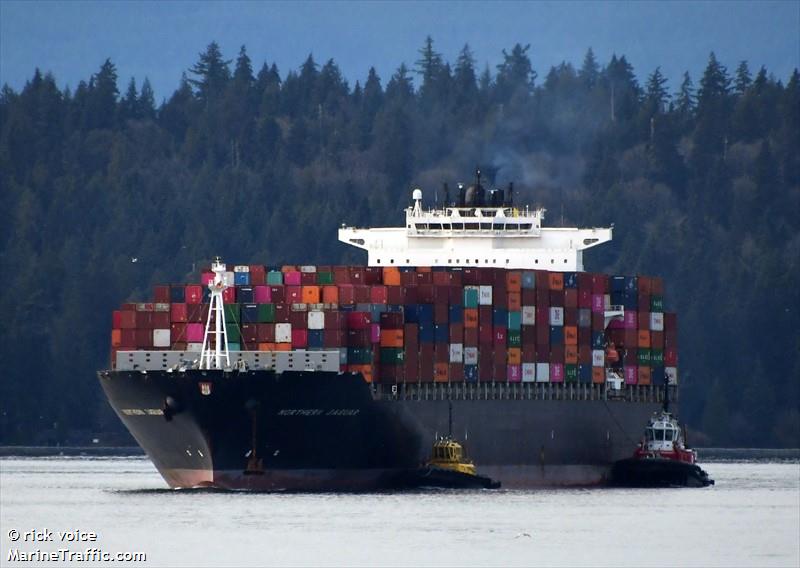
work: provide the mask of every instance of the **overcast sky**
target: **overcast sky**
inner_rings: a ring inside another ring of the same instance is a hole
[[[793,69],[800,66],[800,1],[711,2],[317,2],[123,2],[41,2],[0,0],[0,82],[19,90],[37,67],[54,74],[59,84],[73,87],[96,71],[108,56],[117,66],[122,91],[130,77],[150,79],[159,100],[175,90],[181,77],[209,42],[216,39],[226,57],[234,60],[240,46],[245,44],[257,70],[263,61],[276,62],[282,75],[300,65],[310,52],[319,63],[333,57],[352,86],[365,78],[370,65],[376,67],[384,85],[401,61],[412,65],[427,34],[433,37],[436,49],[452,62],[465,42],[470,44],[481,69],[487,64],[493,68],[502,58],[502,51],[517,42],[531,45],[529,53],[541,80],[551,66],[566,60],[579,67],[587,48],[591,46],[602,64],[614,53],[627,55],[641,81],[658,65],[668,77],[673,91],[684,69],[697,81],[711,50],[732,71],[745,58],[754,70],[763,65],[785,82]]]

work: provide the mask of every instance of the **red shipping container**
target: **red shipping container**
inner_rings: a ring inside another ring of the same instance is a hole
[[[592,295],[590,290],[586,289],[578,289],[578,308],[592,308]]]
[[[132,329],[120,329],[120,343],[119,348],[124,350],[127,349],[132,349],[136,348],[136,330]]]
[[[677,332],[677,313],[672,313],[666,312],[668,313],[664,313],[664,332]]]
[[[477,347],[479,344],[479,332],[477,328],[472,328],[464,327],[464,336],[463,340],[464,346],[471,347]]]
[[[545,308],[537,307],[535,314],[535,322],[537,328],[544,328],[549,333],[548,325],[549,327],[549,309]]]
[[[285,303],[279,303],[275,305],[275,322],[280,323],[289,323],[289,317],[291,312],[290,305]]]
[[[296,270],[288,270],[284,272],[283,276],[284,280],[284,284],[292,286],[302,286],[302,273]]]
[[[302,311],[290,311],[288,315],[288,321],[291,325],[293,329],[307,329],[308,325],[308,312]]]
[[[491,325],[493,321],[493,311],[492,306],[487,306],[479,306],[478,311],[478,317],[479,325]]]
[[[354,285],[354,298],[356,304],[363,303],[370,303],[370,287],[365,285]]]
[[[258,285],[254,287],[254,299],[255,303],[263,304],[272,302],[271,291],[270,287],[263,285]]]
[[[269,287],[270,293],[270,298],[271,302],[266,303],[273,303],[278,304],[286,302],[286,296],[285,287],[282,285],[274,285]]]
[[[325,329],[323,332],[323,346],[326,348],[338,348],[346,346],[346,342],[345,331],[338,329]]]
[[[550,347],[549,362],[554,363],[565,363],[565,345],[551,345]]]
[[[223,290],[222,295],[223,301],[227,304],[236,303],[236,294],[237,290],[235,286],[231,286]]]
[[[536,358],[536,362],[549,362],[550,358],[550,348],[549,344],[543,343],[537,343],[535,348]]]
[[[492,345],[494,336],[493,331],[493,327],[489,324],[481,324],[478,329],[479,329],[479,343],[482,345]]]
[[[418,267],[415,276],[416,285],[418,286],[426,284],[431,285],[433,284],[433,279],[432,272],[420,272],[420,268],[424,267]]]
[[[638,362],[638,349],[634,347],[630,347],[626,346],[624,350],[623,362],[627,365],[636,365]]]
[[[370,330],[368,329],[350,329],[346,331],[347,337],[346,343],[348,347],[371,347],[372,345]]]
[[[676,367],[678,364],[678,360],[677,349],[671,347],[664,349],[663,355],[664,361],[664,365],[668,367]]]
[[[664,349],[670,348],[674,349],[678,349],[678,340],[677,333],[673,332],[664,332],[664,338],[663,345]]]
[[[651,277],[651,295],[664,295],[663,279],[659,277]]]
[[[564,289],[564,307],[569,308],[578,308],[578,290],[573,288],[574,289]]]
[[[387,286],[387,303],[391,305],[401,305],[406,303],[405,294],[405,288],[401,286]]]
[[[592,350],[591,346],[586,346],[580,345],[578,353],[578,363],[584,365],[592,365]]]
[[[463,343],[464,335],[464,329],[463,324],[451,323],[449,326],[449,339],[451,343]]]
[[[433,382],[434,376],[434,346],[431,342],[427,344],[421,344],[419,350],[419,378],[420,382]]]
[[[413,272],[400,272],[400,278],[401,286],[406,287],[416,287],[417,284],[416,279],[416,273],[412,271]]]
[[[419,303],[418,300],[418,291],[416,286],[411,286],[407,287],[403,287],[403,293],[405,297],[405,302],[403,303],[410,304],[415,304]]]
[[[559,290],[549,290],[549,305],[556,307],[564,307],[564,290],[563,289]]]
[[[652,280],[649,276],[638,276],[637,281],[637,286],[639,295],[645,295],[649,296],[652,292],[651,284]]]
[[[188,322],[188,313],[187,304],[183,303],[174,303],[170,305],[170,320],[173,322]]]
[[[275,324],[271,323],[261,323],[257,325],[257,339],[259,343],[275,343]]]
[[[186,342],[186,329],[187,323],[182,323],[174,322],[170,324],[170,337],[172,342]]]
[[[534,363],[537,361],[535,345],[523,345],[521,354],[523,363]]]
[[[449,344],[434,344],[434,363],[449,363]]]
[[[535,271],[535,286],[536,290],[540,290],[545,291],[549,290],[549,285],[550,281],[549,278],[549,273],[545,271]]]
[[[578,326],[578,308],[564,308],[564,325],[571,326]]]
[[[480,285],[490,285],[495,286],[501,279],[495,277],[495,271],[491,268],[478,268],[478,279]]]
[[[550,332],[549,327],[545,325],[535,325],[536,333],[536,343],[540,345],[545,345],[549,344]]]
[[[451,286],[434,286],[434,303],[437,305],[442,305],[446,306],[449,304],[450,292]]]
[[[388,296],[387,287],[382,285],[372,285],[370,289],[370,303],[375,304],[387,304]]]
[[[491,382],[493,379],[493,361],[492,357],[484,355],[482,351],[479,356],[479,360],[478,364],[479,368],[479,382]]]
[[[438,303],[434,305],[434,324],[447,324],[449,320],[448,306],[449,305],[445,304]]]
[[[592,280],[592,276],[590,273],[582,272],[577,273],[578,289],[586,291],[591,295]]]
[[[435,292],[436,288],[431,284],[418,284],[417,289],[417,303],[424,304],[433,304],[435,301]]]
[[[370,335],[370,339],[371,343],[376,344],[380,343],[381,333],[380,324],[376,323],[372,323],[369,327]]]
[[[291,344],[294,349],[307,347],[308,332],[304,329],[295,329],[293,326],[292,331],[292,340]]]
[[[257,324],[247,323],[249,324],[242,324],[240,328],[241,343],[249,346],[253,346],[259,342],[258,335],[258,329]]]
[[[449,363],[449,378],[450,382],[464,382],[464,373],[463,364],[459,363]]]
[[[170,320],[170,312],[152,312],[150,321],[152,328],[157,329],[164,329],[169,328]]]
[[[406,345],[418,345],[419,328],[417,324],[413,323],[409,323],[403,325],[404,335],[404,340]]]
[[[538,288],[535,290],[536,294],[536,301],[535,305],[539,308],[545,308],[550,306],[550,291],[547,289],[542,289]]]
[[[137,317],[136,319],[137,312],[133,311],[119,311],[119,324],[118,328],[123,329],[135,329],[137,326]]]
[[[115,309],[112,313],[112,328],[115,329],[121,329],[121,311]]]
[[[339,305],[352,305],[356,303],[355,298],[355,285],[344,283],[346,284],[339,284],[338,289]]]
[[[250,265],[250,286],[264,285],[266,282],[266,271],[264,265]]]
[[[536,299],[536,289],[524,288],[526,289],[522,289],[521,296],[521,302],[523,306],[535,306],[537,302]]]
[[[203,288],[198,285],[187,285],[185,289],[185,297],[186,303],[191,304],[198,304],[202,303],[203,297]]]
[[[382,279],[383,269],[379,267],[364,267],[364,283],[371,286],[376,285],[382,285]]]
[[[367,329],[371,323],[370,314],[367,312],[347,312],[347,327],[351,329]]]
[[[203,288],[207,288],[209,283],[213,282],[215,275],[213,272],[208,269],[204,269],[201,273],[201,283]]]
[[[317,272],[301,272],[300,284],[304,286],[317,285]]]
[[[465,268],[461,271],[462,275],[462,282],[464,286],[471,285],[479,285],[480,281],[478,274],[478,269],[472,268]]]
[[[605,322],[604,313],[596,313],[592,312],[592,330],[596,332],[604,331]]]
[[[509,291],[507,294],[507,306],[508,310],[513,311],[521,311],[522,305],[521,292],[515,292]]]
[[[650,334],[651,347],[655,349],[664,349],[664,333],[657,331],[651,331]]]
[[[592,274],[592,294],[597,294],[602,295],[608,292],[608,279],[607,275],[603,274]]]
[[[153,333],[151,329],[136,329],[135,332],[135,342],[137,348],[153,348]]]
[[[136,328],[139,329],[153,329],[152,323],[151,316],[153,312],[139,311],[135,312]]]
[[[170,288],[168,285],[156,285],[154,288],[154,302],[159,303],[168,303],[171,301]]]
[[[495,326],[493,329],[493,342],[495,346],[495,349],[502,348],[504,349],[506,347],[507,337],[507,327]]]
[[[188,323],[186,327],[186,341],[189,342],[199,343],[203,341],[204,333],[204,328],[203,324],[197,323]]]
[[[187,304],[187,322],[196,323],[204,323],[207,321],[209,306],[209,304]]]
[[[536,327],[531,325],[523,325],[521,331],[521,340],[523,347],[527,345],[531,345],[531,346],[536,344]]]
[[[381,328],[386,329],[403,329],[403,314],[398,312],[384,312],[380,314],[380,324]]]
[[[302,296],[302,287],[298,285],[290,285],[285,287],[285,303],[292,304],[299,303],[303,303]]]
[[[446,271],[437,271],[432,273],[433,284],[439,286],[450,286],[450,273]]]

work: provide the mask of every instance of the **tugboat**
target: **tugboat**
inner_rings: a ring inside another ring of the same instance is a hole
[[[477,474],[474,463],[466,458],[463,446],[452,437],[452,405],[449,405],[449,432],[447,436],[438,437],[433,444],[431,458],[425,465],[416,472],[413,485],[417,487],[431,487],[465,489],[473,489],[477,488],[492,489],[500,488],[501,483],[488,477]]]
[[[663,410],[652,416],[645,431],[645,437],[635,451],[633,457],[615,462],[612,469],[612,485],[624,487],[705,487],[714,484],[714,480],[708,477],[708,473],[696,465],[697,453],[686,446],[681,428],[677,420],[669,411],[669,380],[665,385],[665,390]]]

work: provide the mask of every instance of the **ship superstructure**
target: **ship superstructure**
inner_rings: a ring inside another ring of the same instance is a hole
[[[487,267],[513,269],[534,269],[554,271],[583,271],[583,251],[612,240],[612,228],[575,228],[543,226],[545,208],[515,207],[513,203],[513,184],[504,190],[485,190],[481,184],[479,172],[475,184],[467,188],[460,184],[457,200],[442,207],[424,209],[422,189],[414,189],[412,194],[413,205],[405,209],[405,227],[367,228],[343,227],[339,230],[339,241],[368,251],[368,266]]]

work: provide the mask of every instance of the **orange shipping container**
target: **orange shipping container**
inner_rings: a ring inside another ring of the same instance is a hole
[[[508,365],[519,365],[523,362],[521,361],[522,357],[522,352],[521,348],[511,347],[513,348],[508,348],[507,355],[507,361]]]
[[[651,367],[639,366],[638,369],[638,384],[643,385],[647,385],[651,384]]]
[[[549,273],[549,290],[563,290],[563,273]]]
[[[373,369],[372,365],[347,365],[347,371],[355,373],[361,373],[367,383],[372,383],[373,379]]]
[[[605,367],[592,367],[592,382],[596,384],[601,384],[605,382]]]
[[[322,287],[322,299],[323,303],[328,304],[338,304],[339,300],[339,291],[337,286],[333,285],[327,285]]]
[[[436,363],[434,367],[434,382],[448,382],[449,372],[449,363]]]
[[[478,316],[479,310],[476,308],[466,308],[463,310],[464,314],[464,328],[478,328]]]
[[[302,303],[311,304],[316,304],[320,303],[320,287],[315,285],[309,285],[305,286],[302,286]]]
[[[274,343],[259,343],[258,346],[258,351],[276,351],[276,344]]]
[[[579,353],[577,345],[565,345],[565,364],[579,364]]]
[[[521,311],[522,307],[521,298],[521,292],[509,292],[508,295],[508,303],[507,301],[508,310],[513,311]]]
[[[383,267],[383,284],[389,286],[401,286],[401,281],[400,272],[397,267]]]
[[[278,351],[291,351],[292,348],[291,343],[276,343],[275,346],[275,350]]]
[[[637,342],[638,348],[649,348],[651,345],[651,339],[650,332],[646,330],[638,330]]]
[[[506,286],[508,292],[521,292],[521,272],[517,271],[508,271],[506,275]]]
[[[428,273],[432,272],[432,268],[430,267],[429,267],[420,266],[416,267],[416,272],[419,273]]]
[[[380,347],[397,347],[402,348],[404,340],[403,329],[381,329],[380,334]]]
[[[284,273],[291,272],[295,272],[297,271],[297,267],[292,265],[285,265],[281,267],[281,272]]]
[[[574,346],[578,344],[578,330],[577,326],[564,326],[564,341],[565,345],[572,345]]]
[[[112,329],[111,336],[111,343],[112,347],[120,347],[121,345],[121,330],[117,329]]]

